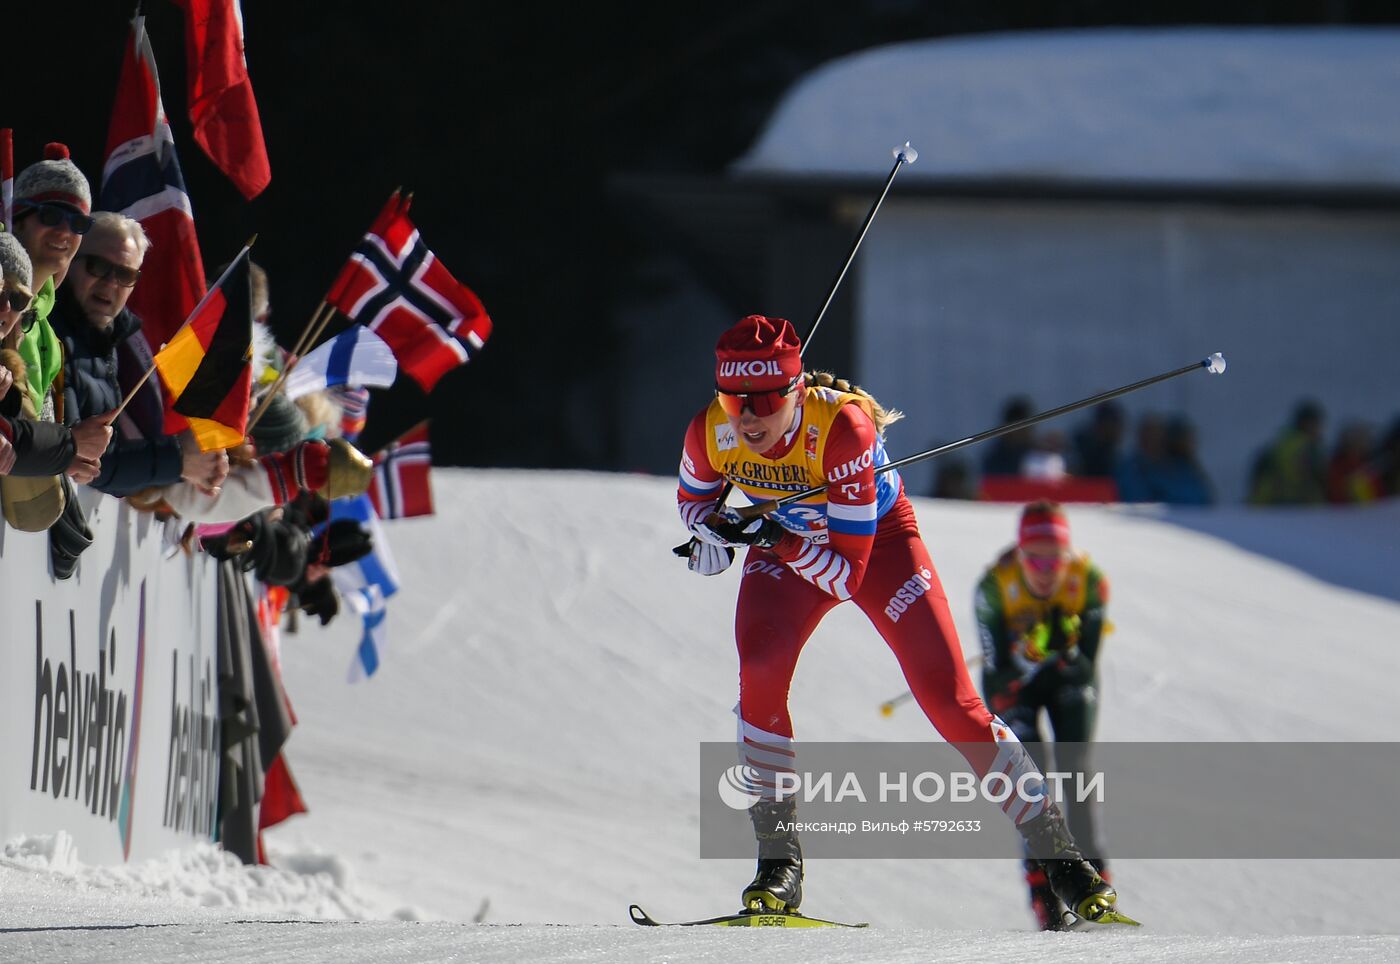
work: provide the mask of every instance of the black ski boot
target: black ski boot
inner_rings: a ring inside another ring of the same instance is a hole
[[[1117,899],[1116,891],[1083,856],[1069,832],[1062,814],[1054,802],[1047,802],[1045,812],[1018,828],[1025,839],[1028,850],[1044,870],[1049,887],[1071,912],[1083,919],[1094,921],[1112,909]]]
[[[758,847],[757,871],[753,880],[744,890],[742,900],[745,909],[752,912],[795,913],[802,900],[801,884],[803,873],[802,856],[796,833],[792,826],[796,816],[796,801],[775,802],[760,801],[749,808]]]
[[[1038,861],[1027,858],[1025,862],[1025,879],[1029,889],[1030,904],[1040,930],[1047,931],[1060,931],[1066,929],[1064,906],[1051,888],[1044,870]]]

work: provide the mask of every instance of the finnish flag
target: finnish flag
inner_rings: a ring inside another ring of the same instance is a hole
[[[349,606],[361,615],[365,628],[350,669],[349,680],[354,682],[371,676],[377,670],[386,637],[385,600],[399,590],[400,577],[382,529],[367,496],[363,494],[352,498],[338,499],[331,501],[330,521],[343,518],[352,519],[369,531],[374,545],[372,551],[356,561],[333,568],[331,574],[335,586]]]
[[[315,349],[298,361],[286,380],[286,394],[291,400],[331,386],[342,385],[383,387],[393,384],[398,370],[397,361],[391,349],[377,334],[362,325],[354,326]]]

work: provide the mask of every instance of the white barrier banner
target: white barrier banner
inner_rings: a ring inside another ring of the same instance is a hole
[[[47,533],[0,532],[0,609],[4,623],[0,678],[0,841],[61,831],[70,835],[84,864],[107,864],[146,858],[212,837],[217,796],[218,743],[215,563],[205,555],[188,555],[163,539],[166,525],[116,499],[83,488],[78,491],[95,538],[71,579],[55,580],[51,574]]]

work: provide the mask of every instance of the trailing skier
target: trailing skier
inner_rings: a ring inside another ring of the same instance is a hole
[[[1107,579],[1085,553],[1072,551],[1069,522],[1061,506],[1042,500],[1026,506],[1021,514],[1016,545],[1006,549],[984,574],[975,593],[975,611],[983,652],[983,696],[1044,770],[1048,765],[1040,721],[1042,711],[1048,719],[1054,739],[1055,769],[1064,772],[1087,772],[1098,697],[1097,662],[1105,629],[1109,587]],[[1063,908],[1037,861],[1027,857],[1025,869],[1031,904],[1042,929],[1059,930],[1064,922]],[[1108,880],[1104,851],[1097,836],[1093,801],[1072,798],[1067,803],[1068,825],[1101,876]]]

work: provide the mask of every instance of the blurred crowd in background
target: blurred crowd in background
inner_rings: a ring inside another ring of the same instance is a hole
[[[1149,502],[1199,506],[1234,500],[1234,493],[1219,493],[1197,457],[1197,430],[1190,420],[1177,413],[1144,412],[1132,426],[1122,407],[1112,401],[1099,406],[1070,432],[1030,427],[1004,435],[988,445],[979,463],[956,458],[941,462],[930,496],[951,499],[996,498],[1000,492],[1043,490],[1045,495],[1070,485],[1096,501]],[[1353,420],[1339,426],[1329,441],[1326,411],[1316,400],[1301,398],[1275,437],[1264,441],[1252,455],[1247,491],[1239,496],[1256,505],[1357,504],[1400,495],[1400,413],[1383,430],[1375,423]],[[1004,424],[1020,421],[1036,414],[1032,400],[1022,395],[1006,399],[1000,415]]]

